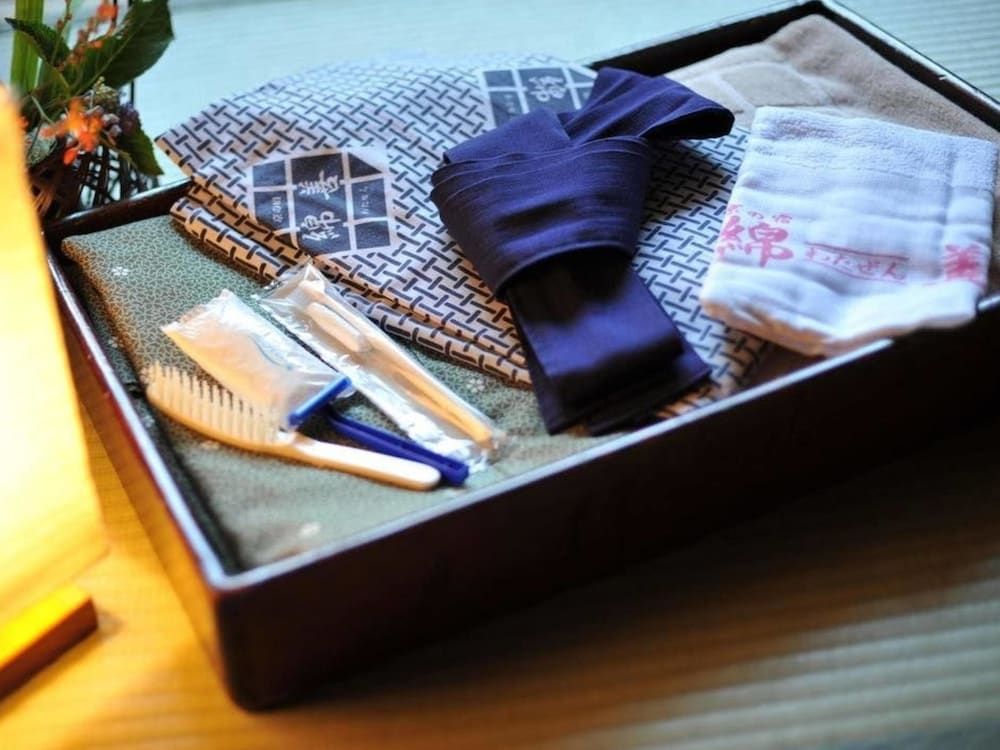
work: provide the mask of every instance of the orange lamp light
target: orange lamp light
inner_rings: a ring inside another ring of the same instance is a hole
[[[96,627],[96,616],[89,596],[65,584],[104,551],[106,544],[86,452],[83,430],[40,232],[27,185],[23,155],[24,139],[10,95],[0,86],[0,697]]]

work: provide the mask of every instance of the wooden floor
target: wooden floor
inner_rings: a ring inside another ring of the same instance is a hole
[[[785,511],[398,659],[289,710],[250,716],[228,703],[92,430],[90,437],[112,550],[82,581],[99,603],[101,632],[0,704],[0,749],[46,748],[351,748],[666,747],[690,750],[952,748],[989,750],[1000,747],[1000,473],[997,467],[1000,419],[938,444],[910,458],[807,496]],[[506,3],[471,0],[358,2],[173,0],[177,41],[141,84],[139,104],[149,130],[155,133],[219,96],[309,64],[408,49],[458,53],[487,49],[540,49],[576,59],[760,6],[761,2],[702,0],[696,2],[565,0]],[[983,89],[1000,97],[1000,1],[856,0],[848,4]],[[10,37],[0,35],[0,55],[6,56]]]

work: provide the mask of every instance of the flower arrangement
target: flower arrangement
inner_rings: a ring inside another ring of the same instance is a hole
[[[144,178],[161,174],[151,140],[143,131],[138,113],[130,102],[122,100],[121,91],[157,61],[174,37],[167,0],[134,0],[120,19],[118,3],[101,0],[93,14],[77,27],[71,47],[70,40],[75,11],[82,0],[64,0],[63,13],[53,27],[42,22],[45,0],[17,0],[15,17],[5,19],[16,31],[12,53],[10,83],[20,98],[21,123],[24,130],[29,171],[44,172],[42,183],[63,182],[77,190],[75,202],[80,203],[82,189],[89,188],[93,205],[111,200],[108,171],[114,172],[122,198]],[[43,216],[48,205],[41,207],[36,189],[36,207]],[[75,179],[64,180],[66,170],[74,173]]]

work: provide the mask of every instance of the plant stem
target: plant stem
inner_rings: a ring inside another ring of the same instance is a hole
[[[10,84],[23,95],[34,89],[38,82],[39,66],[40,59],[27,37],[22,32],[15,32],[13,40],[10,73]],[[18,20],[39,23],[43,20],[45,0],[16,0],[15,16]]]
[[[83,0],[65,0],[63,13],[56,23],[55,28],[65,42],[69,37],[71,23],[75,9]],[[43,61],[40,65],[40,70],[38,80],[39,86],[45,86],[51,83],[57,74],[57,71],[50,65]]]
[[[45,111],[41,104],[34,95],[27,97],[27,99],[37,111],[41,122],[48,124],[52,124],[52,120]]]

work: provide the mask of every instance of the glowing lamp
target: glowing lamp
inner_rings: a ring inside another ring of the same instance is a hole
[[[67,583],[98,556],[106,547],[87,456],[81,420],[38,224],[28,190],[23,157],[24,139],[10,95],[0,86],[0,697],[96,628],[96,617],[90,597]]]

